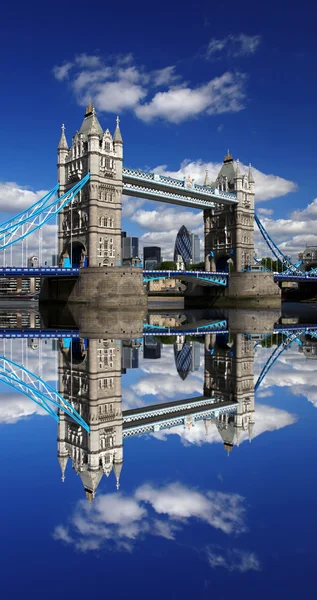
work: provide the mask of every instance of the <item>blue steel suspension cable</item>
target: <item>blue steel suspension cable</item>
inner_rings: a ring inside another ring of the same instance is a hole
[[[39,215],[46,210],[50,209],[51,207],[60,202],[71,194],[75,195],[84,184],[82,183],[88,176],[87,174],[86,177],[76,183],[73,187],[60,197],[55,199],[54,201],[47,205],[46,204],[51,198],[54,193],[53,190],[48,194],[45,203],[39,204],[38,202],[38,208],[33,212],[27,214],[32,207],[21,213],[21,215],[26,214],[28,215],[24,218],[15,223],[16,217],[7,222],[6,228],[2,229],[0,225],[0,235],[7,232],[11,230],[15,230],[19,227],[33,218]],[[33,205],[33,209],[36,204]]]
[[[0,242],[4,239],[4,243],[0,245],[0,250],[8,247],[23,239],[40,228],[55,216],[68,204],[72,201],[74,197],[87,182],[89,179],[90,175],[89,173],[70,190],[63,195],[62,197],[58,198],[49,205],[44,208],[46,209],[40,209],[19,223],[7,228],[6,232],[2,236],[0,231]],[[21,225],[22,229],[22,234],[15,239],[13,241],[12,238]],[[39,224],[35,224],[34,222],[36,218],[44,214],[43,220]],[[23,224],[30,222],[28,230],[23,233]],[[9,237],[9,241],[5,241],[6,233]],[[45,217],[45,211],[49,211],[48,212]]]

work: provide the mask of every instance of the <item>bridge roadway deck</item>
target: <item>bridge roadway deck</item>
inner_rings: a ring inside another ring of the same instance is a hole
[[[161,278],[172,278],[179,279],[190,282],[194,280],[199,280],[199,284],[208,286],[213,285],[226,286],[228,280],[229,274],[225,272],[186,271],[177,271],[143,270],[144,275],[144,279],[148,281]],[[29,277],[78,277],[80,270],[79,268],[50,267],[20,267],[0,267],[0,277],[18,277],[22,276]],[[295,274],[284,275],[281,273],[274,273],[274,280],[276,281],[312,282],[317,282],[317,275],[293,275]]]
[[[205,286],[217,285],[222,286],[226,286],[228,281],[228,273],[224,272],[183,271],[179,271],[143,270],[144,282],[159,279],[163,279],[174,278],[189,282],[194,280],[198,280],[200,285]],[[48,267],[0,267],[0,277],[35,277],[55,277],[59,278],[64,277],[78,277],[80,273],[80,268]]]
[[[158,405],[152,406],[147,408],[149,416],[140,416],[140,420],[126,420],[126,412],[132,413],[135,411],[124,411],[123,416],[123,438],[131,437],[137,435],[154,432],[180,425],[186,424],[186,417],[191,417],[195,421],[201,420],[207,418],[215,418],[221,413],[235,412],[239,403],[226,401],[215,402],[215,398],[209,398],[210,402],[201,407],[197,406],[199,400],[202,401],[209,399],[203,396],[198,398],[180,401],[182,407],[175,405],[175,411],[169,411],[158,413],[159,408],[164,409],[166,405]],[[172,409],[172,403],[168,403],[170,406]]]
[[[213,208],[218,204],[224,204],[231,205],[238,204],[236,193],[222,191],[216,188],[212,188],[199,185],[187,179],[180,180],[155,173],[148,173],[140,170],[123,167],[123,194],[172,204],[176,204],[201,209]]]

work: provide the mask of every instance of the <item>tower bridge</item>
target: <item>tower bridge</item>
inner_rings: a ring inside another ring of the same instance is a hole
[[[59,270],[47,271],[39,264],[39,274],[44,280],[41,291],[41,301],[99,304],[109,308],[131,308],[132,298],[139,307],[146,306],[147,298],[143,283],[155,277],[172,276],[169,272],[142,274],[140,269],[122,266],[121,253],[121,225],[122,195],[128,195],[132,204],[134,196],[203,210],[204,221],[204,253],[205,271],[199,274],[187,272],[173,273],[173,277],[179,277],[188,283],[185,294],[187,303],[199,296],[215,295],[211,288],[217,288],[216,293],[235,301],[256,298],[257,305],[277,305],[280,301],[280,291],[275,282],[307,278],[298,265],[294,265],[276,246],[254,212],[255,184],[251,165],[246,173],[242,172],[239,164],[228,151],[215,181],[210,181],[207,172],[204,182],[195,182],[190,176],[180,179],[123,166],[123,141],[118,117],[113,135],[101,127],[93,105],[87,107],[82,124],[68,145],[63,125],[58,148],[58,185],[30,207],[0,226],[0,248],[3,253],[4,269],[0,271],[0,276],[8,277],[13,271],[6,270],[5,250],[11,250],[11,269],[12,265],[12,245],[22,243],[22,263],[25,256],[28,237],[38,232],[40,249],[42,242],[42,227],[54,217],[58,218],[58,246]],[[252,270],[254,251],[254,219],[274,255],[286,265],[287,272],[282,275]],[[228,274],[228,260],[232,263],[232,273]],[[23,263],[15,272],[19,273],[26,267]],[[317,277],[315,272],[310,274],[309,281]]]

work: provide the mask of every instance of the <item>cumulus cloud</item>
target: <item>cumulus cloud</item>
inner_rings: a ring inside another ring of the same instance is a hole
[[[12,212],[13,209],[16,214],[27,208],[47,194],[47,190],[41,190],[36,192],[32,191],[13,182],[7,182],[1,183],[0,181],[0,211],[5,212]]]
[[[21,394],[15,394],[2,392],[0,395],[0,423],[5,424],[13,424],[22,419],[35,415],[45,416],[47,413],[43,409],[26,397]]]
[[[150,102],[142,104],[136,107],[136,115],[147,123],[155,118],[160,118],[175,123],[179,123],[183,121],[197,116],[203,113],[210,114],[220,114],[228,112],[238,112],[244,108],[245,94],[244,87],[245,75],[241,74],[235,74],[227,72],[220,77],[215,78],[207,83],[196,88],[192,88],[188,86],[181,86],[175,87],[165,92],[159,92],[152,98]]]
[[[58,66],[54,66],[53,71],[53,73],[55,77],[58,81],[61,81],[66,80],[73,65],[73,63],[71,62],[67,62],[62,65]]]
[[[259,389],[259,395],[265,395],[273,393],[272,387],[285,388],[294,395],[304,397],[317,408],[317,387],[315,374],[316,370],[316,361],[313,359],[306,359],[301,347],[295,341],[283,353],[273,367],[268,372]],[[268,357],[271,350],[258,347],[257,352],[259,359],[257,362],[258,367],[256,377],[259,373],[260,364],[264,364]]]
[[[198,421],[189,429],[180,426],[152,434],[158,439],[164,441],[171,435],[178,435],[181,441],[185,445],[190,445],[192,444],[200,446],[205,443],[224,443],[213,420]],[[255,411],[255,423],[253,431],[253,439],[262,434],[269,431],[275,431],[291,425],[295,423],[297,419],[295,415],[283,410],[257,403]],[[249,440],[249,435],[247,431],[242,431],[239,438],[239,444]]]
[[[221,553],[219,549],[207,548],[207,558],[209,563],[212,568],[222,567],[230,571],[246,572],[251,570],[255,571],[259,571],[261,568],[260,562],[254,552],[247,551],[233,548]]]
[[[261,217],[261,221],[267,231],[284,254],[291,257],[294,261],[298,261],[298,253],[302,251],[307,245],[317,245],[317,237],[311,223],[317,220],[317,198],[312,203],[308,204],[304,209],[293,211],[287,218],[279,219],[274,219],[262,212]],[[257,253],[261,256],[268,256],[268,250],[266,244],[257,229],[255,229],[255,240]]]
[[[134,62],[132,55],[108,57],[107,63],[99,56],[83,53],[70,62],[54,67],[53,74],[57,80],[62,81],[69,79],[71,88],[78,103],[83,106],[92,98],[98,110],[106,112],[120,112],[126,110],[132,111],[137,117],[146,122],[156,119],[161,119],[174,123],[179,123],[185,120],[194,118],[201,114],[216,114],[241,111],[245,105],[246,93],[245,89],[246,75],[242,73],[226,72],[219,76],[204,82],[197,86],[193,86],[188,82],[182,81],[182,77],[177,73],[175,65],[171,65],[152,71],[148,71],[142,66],[137,66]]]
[[[178,482],[159,487],[156,487],[149,483],[139,487],[129,496],[121,493],[100,495],[95,500],[92,506],[83,501],[78,502],[68,524],[58,524],[53,533],[53,539],[74,545],[78,550],[85,551],[97,549],[106,543],[118,550],[132,550],[133,546],[138,539],[142,539],[146,535],[153,535],[162,537],[168,540],[176,539],[178,531],[190,526],[193,520],[197,520],[227,535],[233,534],[237,535],[246,532],[244,498],[238,494],[221,492],[210,490],[206,492],[191,488]]]
[[[221,39],[212,38],[208,45],[206,53],[206,58],[209,59],[219,58],[219,55],[225,54],[229,57],[235,57],[249,56],[254,54],[258,48],[261,42],[261,35],[256,35],[252,36],[241,33],[242,34],[235,35],[231,34]]]

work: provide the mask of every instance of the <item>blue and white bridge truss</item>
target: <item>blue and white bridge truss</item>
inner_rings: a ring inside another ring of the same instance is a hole
[[[89,173],[68,191],[60,197],[56,196],[60,185],[57,185],[47,194],[28,208],[17,215],[13,218],[0,225],[0,250],[3,250],[22,240],[36,231],[40,229],[53,218],[66,206],[71,202],[91,177]]]
[[[69,402],[56,391],[53,387],[21,365],[20,365],[4,356],[0,356],[0,380],[7,385],[30,399],[38,405],[58,422],[59,418],[56,408],[61,410],[73,419],[76,423],[82,427],[89,433],[90,429],[89,427],[80,415]]]
[[[309,335],[310,337],[317,338],[317,326],[309,327],[303,327],[303,325],[298,325],[297,327],[290,329],[283,328],[279,328],[275,329],[274,334],[278,333],[284,335],[285,337],[280,343],[273,351],[263,368],[256,382],[254,388],[255,393],[259,387],[269,371],[285,350],[294,342],[299,343],[297,344],[302,345],[301,339],[300,339],[302,335]],[[264,335],[262,339],[269,337],[270,333],[269,335]],[[258,341],[255,345],[258,345]]]
[[[171,278],[180,279],[183,281],[191,282],[197,280],[201,283],[212,285],[224,286],[228,285],[228,272],[217,272],[195,271],[176,270],[172,271],[166,270],[143,270],[143,281],[146,283],[152,281],[163,279],[169,279]]]

